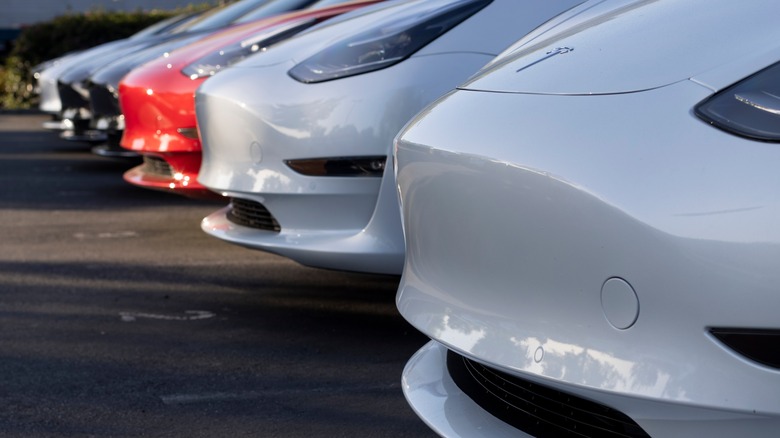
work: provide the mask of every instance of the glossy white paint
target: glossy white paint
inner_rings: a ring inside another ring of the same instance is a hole
[[[496,0],[401,63],[382,70],[321,83],[303,84],[287,75],[292,67],[345,36],[369,29],[387,17],[431,3],[415,0],[380,4],[368,10],[283,43],[267,53],[251,57],[203,83],[196,95],[196,109],[203,146],[203,161],[198,181],[214,191],[263,203],[282,226],[280,234],[252,230],[227,222],[225,209],[208,217],[201,226],[205,231],[224,240],[285,255],[307,265],[367,272],[399,274],[403,263],[404,249],[393,172],[386,171],[383,178],[314,177],[297,174],[283,162],[291,159],[390,155],[393,138],[409,119],[437,97],[457,86],[519,37],[558,13],[579,4],[580,0],[531,1]]]
[[[703,7],[701,1],[669,2],[653,0],[645,0],[613,8],[608,13],[591,17],[574,25],[559,26],[519,48],[500,62],[507,67],[492,72],[486,78],[478,78],[463,86],[468,89],[545,94],[610,94],[652,89],[690,78],[712,69],[726,60],[734,62],[767,50],[767,45],[774,49],[773,44],[759,43],[773,40],[780,32],[771,13],[761,13],[775,8],[776,2],[769,0],[755,0],[750,2],[750,7],[736,3],[715,7]],[[693,17],[711,27],[690,33],[688,20],[681,17]],[[559,47],[572,48],[571,52],[551,57],[528,68],[524,68],[545,57],[547,53]],[[756,42],[756,47],[745,46],[745,41]],[[645,26],[646,22],[652,22],[655,26]]]
[[[228,206],[204,218],[201,224],[203,231],[228,242],[285,256],[305,265],[330,269],[387,274],[397,274],[401,269],[403,261],[398,259],[404,252],[394,174],[392,164],[389,164],[378,188],[373,184],[380,181],[365,180],[363,184],[351,186],[365,192],[359,193],[337,190],[331,195],[318,194],[313,196],[292,198],[288,195],[265,194],[261,195],[225,192],[224,194],[254,200],[289,216],[277,216],[277,220],[290,226],[279,233],[255,229],[234,224],[227,219]],[[373,211],[359,216],[360,208],[365,206],[374,207]],[[315,218],[317,229],[295,228],[295,224],[305,228]]]
[[[743,139],[716,129],[693,115],[693,107],[712,93],[780,60],[779,30],[769,18],[780,14],[780,4],[768,1],[734,4],[728,1],[699,0],[683,2],[644,2],[603,19],[575,20],[545,31],[549,40],[532,39],[533,50],[518,44],[478,77],[428,108],[401,133],[396,145],[397,173],[407,244],[407,257],[398,298],[399,311],[417,328],[449,348],[500,369],[595,400],[628,414],[652,436],[776,436],[780,426],[780,372],[737,355],[707,334],[708,327],[778,328],[780,269],[780,200],[779,145]],[[605,282],[616,277],[626,282],[605,304],[603,300]],[[574,51],[525,67],[557,47],[574,47]],[[643,50],[631,52],[629,41]]]

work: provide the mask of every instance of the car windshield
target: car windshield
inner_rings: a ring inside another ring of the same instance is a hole
[[[316,0],[275,0],[246,14],[236,21],[238,23],[243,23],[257,20],[308,7],[316,3]]]
[[[313,9],[331,6],[350,2],[350,0],[319,0],[310,6],[311,9]]]
[[[196,13],[181,14],[158,22],[134,34],[129,38],[134,39],[142,39],[154,35],[170,33],[176,33],[194,21],[205,12],[194,12]]]
[[[344,13],[337,16],[321,22],[305,30],[297,35],[301,35],[312,32],[324,27],[337,25],[342,22],[350,20],[362,15],[370,14],[378,10],[391,7],[399,3],[388,1],[384,1],[382,2],[376,3],[358,8],[350,12]],[[336,4],[346,3],[348,1],[342,0],[321,0],[311,7],[311,8],[328,6]]]
[[[219,28],[224,27],[256,9],[268,4],[274,3],[280,0],[242,0],[224,7],[212,10],[207,13],[187,29],[189,31],[199,31]]]

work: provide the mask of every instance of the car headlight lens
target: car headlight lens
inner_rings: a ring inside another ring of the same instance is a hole
[[[182,74],[189,77],[193,80],[211,76],[253,54],[265,51],[271,46],[284,40],[316,24],[318,20],[312,18],[310,19],[297,20],[279,25],[240,42],[221,49],[211,54],[204,56],[181,70]]]
[[[441,35],[489,4],[493,0],[423,0],[417,8],[412,7],[389,18],[371,29],[337,42],[326,49],[307,59],[290,70],[289,75],[302,83],[316,83],[356,75],[389,67],[407,58]]]
[[[757,140],[776,142],[780,140],[780,63],[777,63],[721,91],[702,102],[695,109],[695,113],[700,117],[711,124],[730,133]]]

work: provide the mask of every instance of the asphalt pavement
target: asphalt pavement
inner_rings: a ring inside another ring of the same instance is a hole
[[[422,437],[434,435],[405,404],[399,378],[406,360],[427,340],[400,317],[393,302],[399,278],[309,269],[284,258],[227,244],[202,233],[199,220],[226,202],[204,202],[135,187],[125,183],[120,175],[135,163],[94,156],[87,144],[67,142],[40,127],[45,115],[0,113],[0,434],[4,437],[316,437]]]

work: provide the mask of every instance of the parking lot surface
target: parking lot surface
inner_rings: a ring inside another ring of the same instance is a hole
[[[393,304],[398,278],[345,273],[307,268],[280,257],[227,244],[206,235],[198,227],[201,218],[226,204],[197,201],[134,187],[122,181],[122,172],[135,164],[94,156],[86,144],[67,142],[40,128],[45,115],[0,113],[0,397],[0,436],[355,437],[404,437],[433,435],[408,407],[401,392],[400,375],[405,362],[427,340],[400,317]]]

